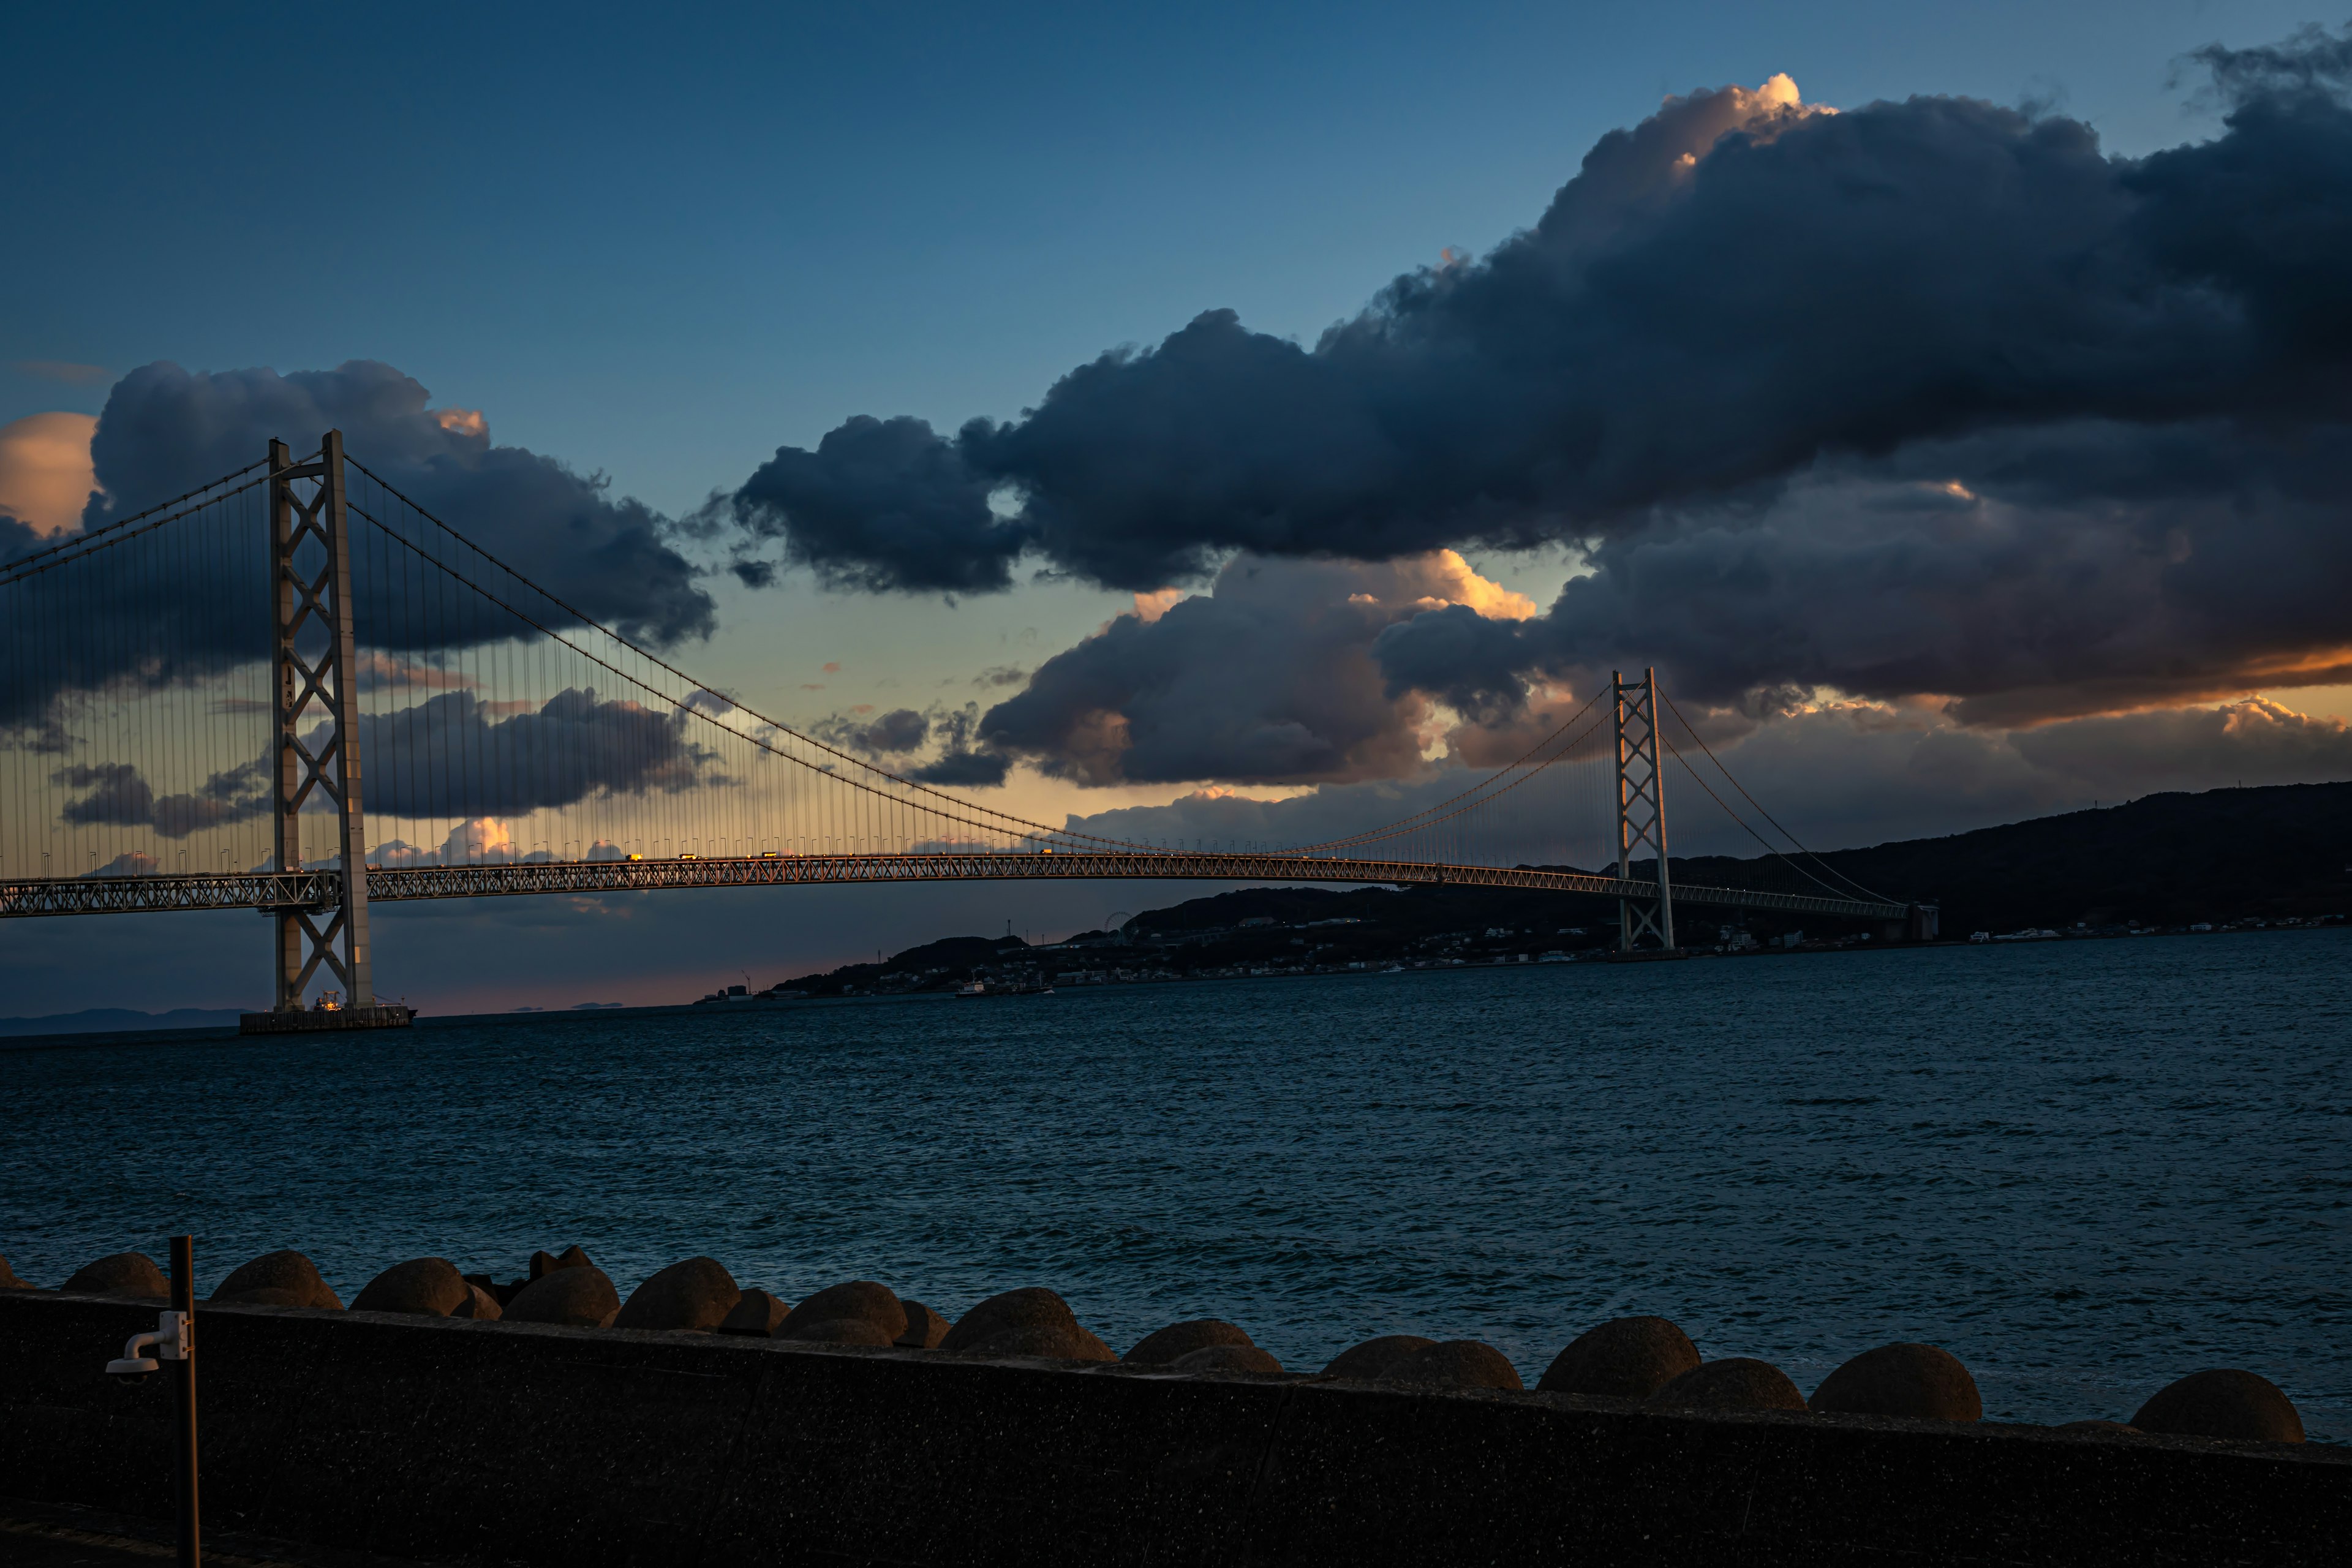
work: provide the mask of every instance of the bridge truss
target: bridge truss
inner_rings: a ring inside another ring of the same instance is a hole
[[[467,865],[407,868],[366,868],[367,902],[541,894],[587,896],[691,889],[952,881],[1154,879],[1524,889],[1656,903],[1656,881],[1550,869],[1265,854],[1137,851],[1017,854],[929,852],[904,854]],[[343,895],[343,874],[336,868],[296,872],[0,881],[0,917],[183,911],[205,910],[325,910],[338,907]],[[1902,921],[1909,906],[1894,902],[1683,884],[1673,889],[1673,899],[1686,903],[1880,921]]]

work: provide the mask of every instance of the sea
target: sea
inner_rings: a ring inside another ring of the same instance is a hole
[[[348,1301],[380,1268],[424,1254],[511,1279],[534,1249],[581,1244],[625,1292],[660,1266],[701,1254],[791,1301],[842,1279],[876,1279],[950,1316],[998,1289],[1047,1285],[1115,1349],[1183,1318],[1232,1320],[1296,1372],[1380,1333],[1487,1341],[1533,1384],[1562,1345],[1609,1317],[1666,1315],[1710,1355],[1767,1358],[1808,1391],[1844,1358],[1893,1340],[1941,1344],[1971,1367],[1990,1419],[2124,1418],[2171,1378],[2210,1366],[2253,1369],[2287,1390],[2315,1439],[2352,1441],[2352,936],[2333,930],[1090,987],[1031,997],[840,1000],[750,1014],[517,1015],[350,1037],[87,1036],[0,1047],[0,1253],[30,1282],[52,1287],[90,1258],[194,1234],[202,1288],[258,1252],[300,1248]]]

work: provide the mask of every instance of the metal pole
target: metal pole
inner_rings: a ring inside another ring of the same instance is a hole
[[[182,1568],[199,1568],[201,1562],[199,1522],[195,1371],[193,1326],[194,1297],[193,1237],[185,1235],[171,1237],[171,1297],[173,1310],[183,1314],[184,1331],[183,1354],[170,1363],[175,1402],[177,1561]]]

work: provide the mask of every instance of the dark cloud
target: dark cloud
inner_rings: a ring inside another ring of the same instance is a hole
[[[945,750],[940,756],[911,770],[907,775],[918,783],[943,788],[976,788],[1002,786],[1011,770],[1011,760],[1003,753],[979,747]]]
[[[1244,555],[1225,564],[1208,594],[1179,599],[1152,619],[1139,613],[1118,616],[1097,635],[1045,662],[1023,692],[990,709],[980,726],[985,741],[1003,751],[1033,760],[1047,773],[1090,784],[1225,780],[1269,784],[1334,782],[1412,773],[1421,763],[1420,703],[1388,691],[1369,650],[1382,629],[1442,601],[1475,601],[1500,610],[1510,597],[1447,553],[1385,563],[1268,561]]]
[[[2160,790],[2186,790],[2352,779],[2352,731],[2341,720],[2304,714],[2265,699],[2251,699],[2212,708],[2146,711],[2093,718],[2021,731],[2011,737],[2015,750],[2029,764],[2113,798]]]
[[[908,708],[889,711],[869,721],[856,715],[834,714],[811,725],[811,733],[829,745],[877,758],[907,753],[924,746],[929,736],[930,721],[924,714]]]
[[[902,708],[868,720],[858,714],[835,714],[813,723],[809,731],[824,743],[864,757],[917,783],[946,787],[991,787],[1003,784],[1011,766],[1010,759],[979,739],[980,709],[970,702],[958,709],[937,703],[926,712]],[[936,742],[938,750],[929,759],[919,762],[912,756]]]
[[[80,720],[115,689],[152,691],[214,677],[238,664],[268,660],[271,637],[266,511],[231,500],[229,513],[178,525],[177,551],[163,547],[161,534],[26,577],[0,590],[0,666],[11,678],[0,683],[0,746],[57,751],[76,745]],[[43,538],[15,519],[0,516],[0,570],[63,543],[58,536]]]
[[[2315,25],[2306,25],[2282,44],[2232,49],[2217,43],[2194,51],[2187,58],[2210,71],[2213,95],[2235,106],[2269,99],[2326,96],[2352,80],[2352,27],[2335,37]]]
[[[163,837],[179,839],[204,829],[260,817],[270,811],[268,771],[258,762],[215,774],[197,790],[158,796],[135,764],[114,763],[74,765],[57,771],[52,781],[68,788],[90,792],[62,807],[61,819],[71,825],[148,826]]]
[[[1011,758],[980,738],[981,711],[977,703],[967,703],[959,708],[935,707],[929,715],[932,736],[940,743],[937,755],[910,771],[908,776],[919,783],[948,788],[995,787],[1003,784],[1013,763]]]
[[[1543,617],[1493,621],[1459,607],[1435,611],[1384,632],[1374,651],[1393,691],[1423,690],[1475,715],[1512,710],[1532,676],[1593,684],[1613,668],[1655,664],[1677,695],[1722,703],[1790,688],[1883,699],[1934,693],[1967,721],[2012,727],[2060,717],[2352,679],[2352,532],[2341,497],[2352,492],[2352,444],[2261,438],[2207,423],[2158,432],[2106,424],[1920,444],[1881,464],[1822,466],[1757,508],[1684,510],[1635,535],[1601,542]]]
[[[130,373],[113,387],[90,444],[99,489],[82,515],[84,530],[131,515],[261,458],[271,437],[284,437],[299,456],[328,427],[344,430],[347,452],[484,549],[514,564],[549,591],[635,638],[665,645],[713,629],[714,606],[668,539],[668,523],[634,500],[612,497],[605,482],[519,447],[494,447],[479,414],[431,407],[425,388],[385,364],[354,361],[332,371],[281,374],[264,369],[197,374],[160,363]],[[0,730],[60,721],[54,710],[123,683],[147,690],[201,680],[269,658],[267,534],[257,494],[226,501],[223,518],[189,521],[11,590],[28,608],[0,618],[0,663],[37,676],[6,685]],[[354,518],[355,621],[373,658],[383,650],[430,658],[449,648],[508,637],[520,628],[500,613],[416,615],[400,573],[367,569],[377,544],[368,525]],[[0,565],[49,544],[12,519],[0,519]]]
[[[1012,563],[1030,542],[1028,525],[998,518],[988,504],[992,485],[924,421],[904,416],[884,420],[857,416],[826,435],[814,452],[787,447],[754,473],[732,498],[740,518],[752,532],[781,534],[789,560],[812,567],[833,583],[873,589],[990,590],[1010,586]]]
[[[0,569],[46,547],[49,541],[30,523],[19,519],[4,510],[0,510]]]
[[[2256,699],[2218,707],[2078,719],[2015,732],[1959,727],[1930,708],[1863,704],[1794,710],[1764,719],[1691,713],[1737,774],[1804,844],[1822,849],[1948,834],[2169,790],[2319,782],[2352,777],[2352,728]],[[1071,829],[1124,839],[1213,848],[1315,844],[1392,825],[1458,794],[1474,775],[1458,767],[1433,767],[1412,778],[1328,787],[1286,800],[1260,800],[1223,791],[1197,793],[1161,806],[1127,807],[1069,819]],[[1611,858],[1607,816],[1565,779],[1518,791],[1516,815],[1481,822],[1471,847],[1481,859],[1526,859],[1596,866]],[[1677,855],[1758,855],[1759,846],[1670,757],[1666,783],[1670,836]],[[1675,726],[1672,737],[1721,794],[1725,784]]]
[[[363,803],[371,817],[505,817],[573,804],[594,795],[644,795],[728,782],[715,772],[715,755],[691,740],[687,712],[659,712],[625,700],[601,700],[592,689],[568,689],[533,709],[502,717],[469,690],[449,690],[394,711],[362,715],[358,727],[363,773]]]
[[[1921,98],[1832,115],[1809,112],[1785,85],[1696,94],[1598,143],[1538,223],[1478,262],[1411,272],[1309,348],[1247,330],[1231,311],[1207,311],[1150,350],[1118,350],[1070,372],[1021,418],[938,436],[918,421],[852,420],[810,453],[786,447],[736,497],[746,516],[829,575],[877,587],[1002,586],[1023,552],[1108,585],[1147,590],[1202,571],[1224,551],[1383,558],[1473,539],[1510,544],[1615,534],[1647,522],[1652,509],[1737,495],[1843,455],[1884,455],[1913,442],[2086,420],[2333,422],[2346,412],[2345,272],[2352,244],[2352,117],[2329,92],[2342,45],[2315,36],[2277,51],[2211,55],[2233,105],[2224,135],[2141,161],[2105,157],[2089,126],[1964,100]],[[1010,517],[986,504],[998,492],[1019,499]]]
[[[342,429],[347,451],[481,548],[523,570],[539,584],[635,638],[666,644],[710,632],[715,623],[713,603],[695,584],[692,565],[666,542],[666,521],[633,499],[614,497],[602,476],[577,474],[556,460],[519,447],[492,446],[483,416],[466,410],[432,408],[426,388],[387,364],[356,360],[331,371],[279,374],[267,369],[195,373],[162,362],[131,372],[114,385],[92,440],[92,459],[102,492],[84,513],[86,529],[139,510],[255,461],[272,437],[284,438],[299,456],[328,428]]]
[[[361,715],[357,727],[365,811],[374,818],[498,818],[572,805],[593,796],[670,792],[730,782],[715,770],[716,755],[689,738],[688,714],[656,712],[630,700],[601,700],[593,689],[570,689],[522,711],[503,714],[469,690],[446,690],[406,708]],[[258,760],[215,775],[194,791],[158,795],[137,764],[119,762],[73,765],[55,770],[53,783],[87,793],[61,808],[62,820],[74,825],[150,826],[168,838],[267,816],[270,810],[268,765]],[[326,739],[323,728],[309,738],[315,748]]]

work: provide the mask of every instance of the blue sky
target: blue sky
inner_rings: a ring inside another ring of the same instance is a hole
[[[423,382],[438,404],[484,411],[494,440],[554,455],[672,515],[740,483],[781,445],[810,447],[849,415],[1014,417],[1064,373],[1112,345],[1154,342],[1213,306],[1304,342],[1447,247],[1480,255],[1533,222],[1599,137],[1652,116],[1666,95],[1791,75],[1809,101],[1844,107],[1930,93],[2049,107],[2094,125],[2109,150],[2133,155],[2217,134],[2220,111],[2178,62],[2200,45],[2266,43],[2330,16],[2273,2],[2001,3],[1955,6],[1700,4],[1409,6],[956,7],[562,8],[29,7],[0,23],[0,54],[16,62],[0,141],[10,233],[0,259],[0,427],[32,415],[98,412],[122,373],[160,359],[206,371],[384,361]],[[982,699],[971,675],[1072,647],[1132,600],[1066,579],[959,602],[825,592],[803,576],[757,593],[718,576],[719,636],[688,650],[688,666],[803,722],[842,709]],[[401,917],[449,933],[434,960],[450,1002],[567,1001],[619,951],[648,955],[630,999],[976,928],[1076,928],[1101,919],[1101,893],[1036,891],[1001,913],[964,896],[845,898],[822,922],[682,901],[655,944],[538,921],[549,945],[530,965],[484,954],[481,910]],[[258,949],[247,921],[140,926],[140,1006],[225,1000],[221,954]],[[0,936],[0,984],[34,1013],[70,1005],[96,970],[64,956],[97,942],[96,925]],[[1175,788],[1092,788],[1023,774],[1022,799],[1054,814],[1172,799]],[[1572,563],[1553,549],[1471,555],[1486,575],[1549,604]],[[1848,823],[1847,838],[1976,825],[1934,812]],[[2048,792],[1983,797],[1979,817],[2066,804]],[[2304,712],[2343,713],[2347,693],[2304,689]]]
[[[686,8],[26,7],[0,27],[15,71],[4,142],[12,237],[1,264],[0,363],[318,368],[364,356],[397,364],[448,402],[489,411],[497,437],[613,474],[618,487],[672,511],[740,479],[781,442],[808,443],[848,412],[912,412],[942,423],[1018,411],[1065,369],[1112,343],[1155,339],[1208,306],[1231,306],[1259,329],[1309,337],[1447,245],[1482,250],[1530,221],[1600,133],[1646,116],[1664,94],[1790,73],[1811,100],[1847,106],[1924,91],[2061,102],[2123,151],[2147,151],[2212,128],[2168,82],[2179,54],[2206,41],[2266,41],[2313,17],[2306,5],[2139,0],[2134,4],[1187,6],[926,6]],[[0,375],[0,420],[56,407],[97,412],[106,388]]]

